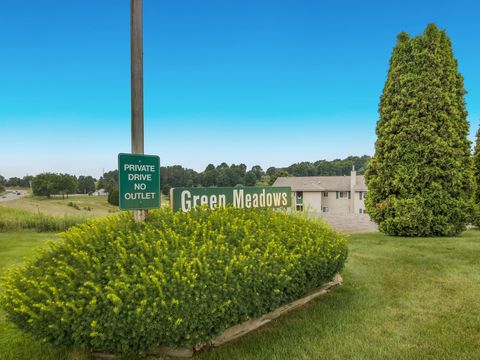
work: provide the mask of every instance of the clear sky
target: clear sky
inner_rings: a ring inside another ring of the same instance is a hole
[[[466,98],[472,135],[476,131],[480,117],[480,6],[478,1],[391,1],[220,0],[144,1],[145,153],[160,155],[162,165],[178,164],[201,171],[209,163],[244,163],[248,165],[285,166],[295,162],[339,158],[351,155],[373,154],[378,103],[386,77],[389,58],[398,33],[404,31],[417,36],[430,21],[447,30],[451,38],[468,94]],[[9,177],[48,171],[99,176],[103,170],[116,169],[118,152],[130,152],[130,83],[129,0],[92,0],[74,1],[2,0],[0,21],[0,174]]]

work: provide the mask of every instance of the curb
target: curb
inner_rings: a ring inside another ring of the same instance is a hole
[[[162,346],[153,350],[149,355],[163,355],[180,358],[191,358],[196,353],[209,348],[215,348],[241,337],[261,327],[284,314],[303,306],[315,299],[329,292],[342,284],[343,280],[340,274],[336,274],[332,281],[326,283],[303,297],[288,304],[282,306],[258,318],[249,320],[237,325],[228,328],[210,341],[203,344],[199,344],[186,348],[174,348]],[[121,359],[121,357],[113,354],[101,352],[93,352],[91,356],[95,359]]]

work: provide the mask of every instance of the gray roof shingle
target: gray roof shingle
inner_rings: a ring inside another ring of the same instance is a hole
[[[290,186],[293,191],[350,191],[350,176],[309,176],[305,177],[278,177],[272,186]],[[365,180],[363,175],[358,175],[356,178],[356,183],[354,187],[355,191],[367,191]]]

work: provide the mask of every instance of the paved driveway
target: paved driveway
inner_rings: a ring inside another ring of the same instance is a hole
[[[0,197],[0,203],[19,199],[20,198],[26,196],[27,192],[26,190],[7,190],[7,193],[1,196]]]
[[[335,229],[344,232],[348,233],[369,232],[374,232],[378,231],[378,227],[375,223],[371,221],[370,217],[366,214],[340,214],[318,213],[318,216],[325,220],[329,224]]]

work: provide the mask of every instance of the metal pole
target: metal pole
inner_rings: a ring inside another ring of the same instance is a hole
[[[131,17],[130,21],[131,29],[131,146],[133,154],[144,154],[144,129],[143,86],[143,37],[142,0],[131,0]],[[146,215],[146,210],[135,210],[134,213],[135,220],[138,222],[143,222]]]

